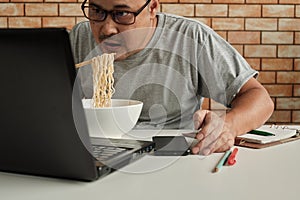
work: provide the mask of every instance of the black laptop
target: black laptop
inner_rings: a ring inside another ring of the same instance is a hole
[[[52,177],[90,181],[95,180],[125,166],[153,149],[154,143],[146,141],[142,141],[102,138],[90,138],[80,96],[80,88],[77,84],[76,73],[67,30],[59,28],[49,28],[45,29],[0,29],[0,66],[1,74],[0,83],[1,87],[0,110],[1,119],[0,144],[0,171]]]

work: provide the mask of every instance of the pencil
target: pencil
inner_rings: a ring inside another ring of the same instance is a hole
[[[222,167],[231,153],[231,150],[227,150],[221,159],[218,163],[216,167],[215,168],[215,172],[216,172],[220,171]]]

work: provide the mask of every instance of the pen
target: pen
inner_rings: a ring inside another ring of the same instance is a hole
[[[231,150],[227,150],[229,151],[226,151],[224,155],[221,160],[220,160],[215,168],[215,172],[216,172],[220,171],[222,167],[226,161],[231,152]]]
[[[229,156],[227,161],[228,165],[234,165],[236,163],[236,159],[235,158],[238,151],[238,148],[234,148],[234,149],[230,155]]]
[[[264,131],[256,130],[252,130],[249,132],[248,133],[257,135],[266,136],[275,136],[275,134]]]
[[[191,131],[191,132],[186,133],[182,133],[183,136],[191,138],[195,138],[197,134],[197,133],[201,131],[201,127],[200,129]]]

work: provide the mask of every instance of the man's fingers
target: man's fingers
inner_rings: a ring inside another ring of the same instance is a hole
[[[223,133],[215,144],[213,148],[212,147],[212,152],[223,152],[229,150],[234,144],[234,138],[231,134],[227,132],[228,133]]]
[[[230,149],[234,144],[234,138],[230,133],[226,132],[225,132],[220,135],[219,136],[217,139],[208,141],[206,137],[205,140],[201,141],[192,148],[192,152],[195,154],[209,155],[210,154],[214,152],[223,152]],[[215,134],[210,134],[213,135]]]
[[[235,141],[231,139],[229,140],[225,143],[225,144],[221,146],[217,149],[213,152],[223,152],[229,150],[232,146],[233,148],[234,142]]]
[[[223,120],[224,115],[222,114],[219,116],[217,113],[206,110],[198,110],[193,116],[194,123],[195,129],[197,129],[201,128],[201,129],[198,134],[197,132],[196,138],[199,142],[192,148],[192,152],[197,154],[199,153],[205,155],[211,154],[212,152],[221,150],[229,148],[232,142],[227,138],[230,138],[225,135],[225,136],[222,135],[226,129],[224,119]]]
[[[200,153],[203,149],[207,148],[218,139],[221,134],[223,130],[223,124],[219,126],[220,125],[216,124],[211,123],[207,125],[204,125],[203,127],[196,136],[196,139],[200,142],[195,146],[199,147],[200,151],[199,149]],[[219,119],[215,119],[216,121]]]
[[[195,112],[193,116],[194,127],[195,129],[199,129],[202,125],[202,124],[205,120],[206,116],[208,112],[208,110],[199,110]]]

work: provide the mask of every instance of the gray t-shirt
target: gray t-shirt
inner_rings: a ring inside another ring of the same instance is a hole
[[[178,16],[167,14],[157,13],[158,23],[153,36],[145,48],[125,59],[121,61],[115,61],[114,83],[115,91],[113,98],[135,99],[144,102],[143,109],[137,127],[146,128],[193,128],[193,122],[192,117],[195,111],[200,108],[203,97],[210,98],[226,106],[230,107],[231,102],[245,82],[257,74],[234,48],[207,26],[199,22]],[[71,43],[75,61],[77,63],[90,59],[99,53],[91,32],[89,22],[81,22],[74,27],[70,34]],[[88,98],[92,98],[92,72],[91,67],[81,67],[78,73],[83,90],[84,96]],[[137,38],[139,33],[136,30]]]

